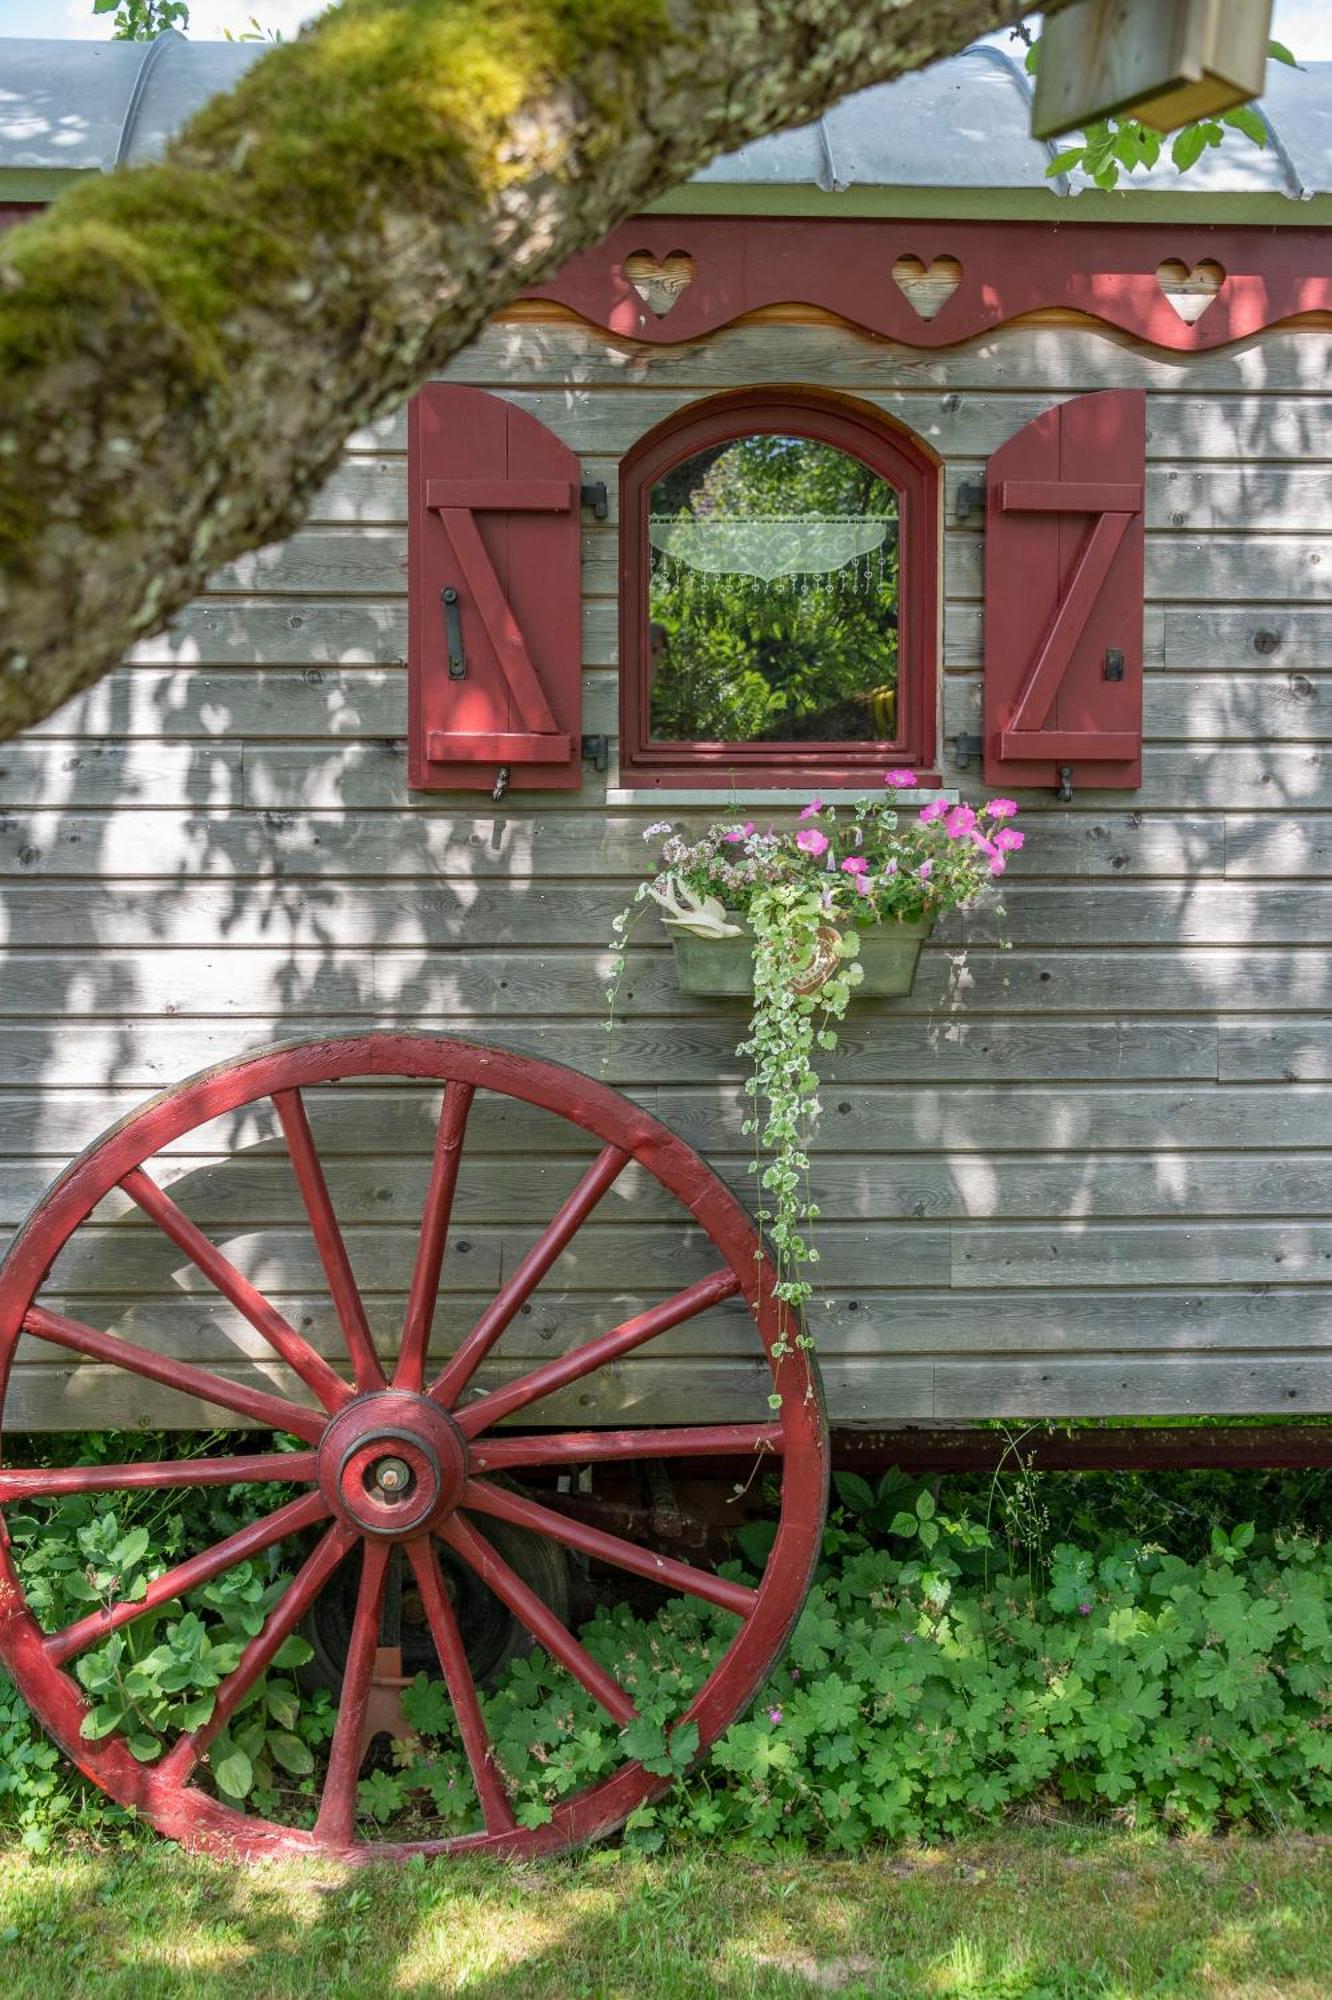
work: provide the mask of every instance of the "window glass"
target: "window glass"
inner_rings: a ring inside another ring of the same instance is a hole
[[[829,444],[766,431],[734,439],[695,453],[652,485],[649,508],[649,659],[651,740],[670,742],[878,741],[896,737],[898,685],[899,515],[897,492],[860,459]]]

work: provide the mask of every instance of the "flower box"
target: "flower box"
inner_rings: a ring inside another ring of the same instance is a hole
[[[676,978],[682,992],[699,997],[753,998],[753,938],[742,914],[727,910],[727,920],[743,928],[740,936],[710,938],[678,928],[672,931]],[[933,929],[933,917],[914,922],[886,921],[858,930],[860,945],[858,960],[865,978],[853,988],[853,998],[902,997],[910,992],[921,947]],[[822,966],[818,954],[799,987],[815,992],[834,963],[831,952]]]

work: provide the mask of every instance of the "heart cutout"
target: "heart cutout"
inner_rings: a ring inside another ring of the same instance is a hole
[[[695,276],[693,259],[686,251],[677,250],[659,260],[644,249],[626,256],[623,266],[624,274],[634,289],[657,317],[663,317],[670,312]]]
[[[957,289],[962,279],[963,267],[957,258],[950,255],[935,257],[928,266],[915,254],[904,254],[896,259],[892,267],[893,279],[920,318],[927,321],[935,317]]]
[[[1225,269],[1213,259],[1203,259],[1190,267],[1182,259],[1173,258],[1164,260],[1157,268],[1156,276],[1162,292],[1180,318],[1187,324],[1195,323],[1210,306],[1226,277]]]

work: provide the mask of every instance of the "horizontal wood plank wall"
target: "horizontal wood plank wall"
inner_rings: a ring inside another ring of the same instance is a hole
[[[951,920],[928,951],[912,998],[853,1014],[815,1138],[822,1260],[815,1322],[834,1419],[878,1423],[991,1416],[1332,1410],[1332,572],[1332,334],[1296,326],[1197,357],[1157,353],[1082,323],[1027,323],[927,356],[787,313],[685,347],[645,350],[530,311],[489,330],[450,373],[515,399],[567,439],[612,494],[612,520],[584,532],[585,730],[616,730],[616,458],[645,428],[697,398],[745,383],[812,382],[848,390],[908,423],[947,460],[943,721],[949,738],[979,715],[981,530],[953,524],[956,484],[982,477],[985,456],[1055,399],[1102,387],[1143,385],[1149,394],[1147,755],[1141,794],[1023,799],[1028,846],[1010,877],[1007,952],[985,914]],[[599,999],[609,921],[636,879],[648,811],[606,810],[599,778],[553,801],[410,797],[405,788],[405,426],[395,418],[358,437],[298,534],[223,570],[210,593],[96,689],[0,754],[0,1234],[7,1236],[65,1159],[152,1090],[276,1037],[380,1022],[461,1030],[572,1063],[629,1089],[701,1149],[748,1196],[736,1014],[677,996],[660,932],[645,924],[618,1033],[607,1041]],[[332,1317],[271,1116],[264,1109],[183,1142],[161,1168],[179,1200],[328,1352]],[[50,1296],[87,1318],[245,1378],[283,1380],[258,1338],[122,1203],[111,1202],[53,1272]],[[375,1329],[395,1338],[430,1149],[430,1109],[407,1091],[378,1087],[321,1094],[314,1120]],[[488,1379],[511,1377],[707,1268],[706,1252],[649,1184],[629,1173],[502,1342]],[[588,1149],[576,1135],[522,1109],[489,1104],[476,1117],[456,1210],[438,1332],[445,1349],[573,1184]],[[713,1419],[762,1409],[763,1385],[742,1316],[724,1308],[549,1403],[550,1420]],[[10,1421],[37,1426],[199,1420],[197,1406],[35,1346],[16,1370]]]

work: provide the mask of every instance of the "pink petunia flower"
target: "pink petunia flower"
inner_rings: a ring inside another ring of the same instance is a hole
[[[728,830],[722,834],[723,840],[728,843],[735,844],[743,841],[755,833],[755,827],[753,822],[746,822],[742,827]]]
[[[840,864],[842,871],[855,876],[864,875],[868,870],[869,863],[860,855],[846,857]]]
[[[798,815],[798,820],[803,821],[815,817],[823,810],[823,802],[821,798],[816,797],[807,804]]]
[[[808,854],[816,857],[825,853],[829,845],[828,837],[815,828],[808,828],[796,835],[796,844],[799,849]]]
[[[1004,855],[996,852],[989,862],[989,872],[992,877],[998,877],[1004,873],[1007,865]]]
[[[767,1711],[769,1721],[775,1726],[781,1725],[783,1719],[783,1709],[779,1706],[773,1706]]]
[[[884,782],[886,786],[895,789],[902,789],[914,786],[917,781],[914,771],[899,768],[888,771],[885,775]]]
[[[933,862],[930,858],[921,863],[917,872],[919,881],[928,881],[933,873]]]
[[[899,863],[895,858],[891,858],[884,864],[883,874],[885,878],[890,878],[896,875],[899,870]]]
[[[989,801],[985,809],[991,817],[1002,820],[1016,815],[1019,809],[1016,801],[1006,798],[999,798]]]
[[[935,799],[919,810],[918,818],[921,824],[930,824],[942,818],[948,810],[947,802],[942,799]]]
[[[976,823],[977,815],[969,805],[960,804],[953,807],[948,813],[944,821],[944,830],[949,838],[958,839],[970,834]]]
[[[993,844],[997,849],[1009,851],[1018,851],[1024,846],[1025,835],[1015,828],[1001,827],[993,835]]]
[[[872,894],[873,886],[868,876],[857,874],[852,877],[857,891],[860,895],[865,896]]]

